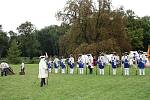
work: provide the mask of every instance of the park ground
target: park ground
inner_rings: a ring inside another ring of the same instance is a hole
[[[109,75],[108,66],[105,70],[105,74],[104,76],[96,75],[96,71],[91,75],[88,74],[80,75],[77,74],[77,69],[74,70],[76,70],[74,75],[64,74],[55,74],[53,73],[49,75],[48,83],[49,84],[44,87],[40,87],[39,80],[37,77],[38,75],[38,65],[36,64],[26,64],[26,75],[19,75],[19,69],[20,69],[19,65],[11,65],[11,66],[16,74],[15,75],[11,75],[4,77],[0,77],[0,100],[150,100],[150,69],[146,69],[146,75],[144,76],[140,76],[136,75],[136,69],[134,68],[133,67],[130,71],[130,76],[122,76],[121,71],[122,73],[121,68],[118,68],[117,71],[118,72],[116,76]]]

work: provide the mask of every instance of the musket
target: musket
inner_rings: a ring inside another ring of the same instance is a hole
[[[67,75],[68,73],[68,65],[66,66],[67,68]]]
[[[79,67],[75,67],[77,68],[77,73],[78,75],[78,71]]]
[[[96,66],[96,76],[97,74],[97,64]]]
[[[122,74],[123,76],[123,69],[122,62],[120,62]]]
[[[86,76],[87,74],[87,65],[86,67]]]
[[[111,63],[109,66],[109,74],[110,76],[110,71]]]
[[[48,72],[47,83],[48,86],[48,82],[49,74],[49,70],[47,70]]]
[[[136,76],[137,74],[138,66],[136,66]]]

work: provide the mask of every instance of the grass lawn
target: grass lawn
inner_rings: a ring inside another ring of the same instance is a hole
[[[35,64],[29,65],[30,64],[26,65],[26,75],[24,76],[20,76],[19,73],[19,65],[12,65],[13,70],[14,68],[15,75],[11,75],[4,77],[0,77],[0,100],[150,100],[150,69],[146,69],[146,76],[135,76],[136,72],[134,68],[133,67],[130,71],[131,76],[122,76],[121,73],[121,68],[117,68],[117,76],[115,76],[109,75],[108,67],[106,68],[104,76],[96,75],[96,74],[95,70],[92,75],[78,75],[77,73],[77,69],[74,75],[65,74],[63,75],[59,73],[60,74],[50,74],[50,76],[48,82],[50,82],[46,86],[41,88],[39,83],[39,79],[37,78],[38,74],[38,65]]]

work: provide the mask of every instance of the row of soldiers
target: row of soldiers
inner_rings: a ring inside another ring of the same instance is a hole
[[[49,72],[52,72],[52,64],[54,67],[54,73],[58,73],[59,66],[61,66],[61,72],[64,74],[66,70],[67,64],[69,65],[70,69],[70,74],[72,74],[74,73],[75,61],[73,56],[71,54],[70,57],[67,59],[66,59],[62,57],[60,60],[56,57],[55,58],[53,61],[51,59],[47,60],[48,59],[47,52],[46,55],[44,55],[40,56],[39,68],[39,72],[38,77],[39,78],[41,79],[40,84],[41,88],[42,87],[45,85],[46,85],[45,79],[47,78],[47,83],[48,85],[48,80]],[[106,64],[111,65],[113,73],[113,75],[116,75],[117,65],[119,61],[119,57],[115,54],[117,53],[113,53],[110,60],[106,56],[105,54],[101,53],[98,58],[99,59],[95,60],[94,59],[91,54],[84,55],[80,54],[77,61],[77,67],[79,68],[79,72],[80,74],[84,74],[84,69],[85,67],[89,69],[90,74],[92,74],[94,66],[94,61],[96,61],[96,68],[99,67],[99,73],[100,75],[104,75],[104,71]],[[144,71],[146,61],[145,59],[145,55],[140,52],[139,55],[134,54],[131,59],[127,53],[126,53],[123,55],[120,61],[121,62],[121,66],[124,68],[125,75],[129,75],[129,66],[133,64],[134,65],[138,68],[139,68],[139,75],[145,75],[145,69]],[[48,64],[48,68],[47,66]]]
[[[100,68],[99,69],[99,73],[100,75],[104,75],[104,69],[106,65],[111,65],[112,69],[112,74],[115,75],[116,75],[117,66],[119,63],[119,61],[124,70],[124,75],[129,75],[129,69],[130,65],[134,65],[135,67],[139,69],[139,75],[145,75],[145,69],[144,71],[145,66],[145,62],[146,64],[147,60],[145,60],[145,54],[144,56],[143,52],[139,52],[139,54],[133,53],[133,56],[131,57],[130,58],[127,52],[125,53],[124,54],[121,58],[121,60],[119,60],[119,58],[114,51],[113,55],[112,55],[110,60],[106,57],[104,53],[101,53],[97,59],[96,62],[96,67]],[[48,65],[48,69],[50,73],[52,70],[52,65],[54,65],[54,73],[58,73],[59,65],[61,68],[61,73],[65,74],[67,64],[69,65],[70,69],[70,74],[72,74],[74,73],[75,61],[73,56],[71,54],[70,57],[67,59],[66,59],[62,57],[60,60],[56,57],[55,57],[53,61],[50,59],[49,58]],[[84,69],[86,66],[89,70],[89,73],[92,74],[94,66],[94,62],[93,57],[91,54],[84,55],[80,54],[79,55],[77,62],[77,66],[79,69],[79,74],[84,74]]]

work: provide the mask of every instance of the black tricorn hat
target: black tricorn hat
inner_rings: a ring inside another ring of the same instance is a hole
[[[79,54],[79,56],[82,56],[82,54]]]
[[[143,54],[143,51],[139,50],[138,53]]]

